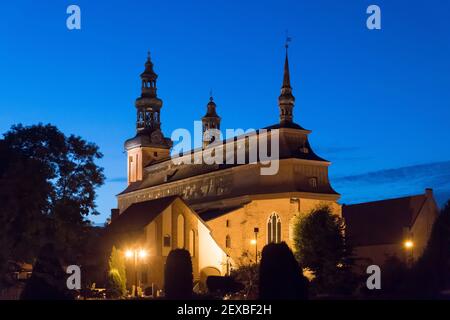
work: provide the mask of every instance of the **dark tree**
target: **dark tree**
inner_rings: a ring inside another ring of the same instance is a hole
[[[189,251],[182,249],[175,249],[170,252],[166,260],[164,277],[165,295],[167,299],[178,300],[185,299],[189,299],[192,297],[193,281],[193,272],[191,258]]]
[[[20,299],[27,300],[65,300],[74,299],[67,287],[66,282],[68,276],[64,271],[61,265],[53,245],[49,244],[43,246],[33,267],[32,277],[27,282]]]
[[[347,294],[352,292],[355,286],[355,278],[351,270],[352,262],[352,250],[345,241],[344,230],[345,226],[343,220],[338,215],[334,214],[328,206],[324,206],[313,210],[308,214],[298,219],[294,231],[294,245],[297,259],[302,266],[311,270],[315,276],[313,283],[314,287],[318,293],[338,294],[343,293]]]
[[[440,291],[450,288],[450,199],[441,211],[433,226],[429,241],[421,257],[412,268],[409,274],[408,286],[404,289],[410,298],[418,298],[433,299],[439,297]]]
[[[10,148],[4,141],[0,139],[0,201],[1,205],[0,212],[0,285],[5,279],[2,275],[6,274],[7,260],[32,262],[41,247],[45,242],[46,227],[49,220],[47,196],[51,190],[50,185],[47,181],[45,171],[40,162],[33,158],[29,158]]]
[[[104,181],[103,169],[94,163],[102,157],[97,146],[73,135],[67,137],[54,126],[40,124],[27,127],[16,125],[4,134],[4,140],[0,140],[0,202],[3,206],[0,210],[0,272],[4,269],[5,261],[9,260],[16,261],[32,262],[37,255],[41,246],[48,242],[54,243],[56,251],[63,254],[61,258],[67,263],[83,264],[83,260],[91,248],[85,244],[91,237],[92,229],[86,217],[91,214],[97,214],[95,207],[95,191]]]
[[[283,242],[278,244],[272,243],[267,245],[263,248],[260,266],[259,293],[260,299],[269,300],[279,299],[286,300],[292,300],[307,299],[307,289],[308,281],[303,275],[302,270],[286,243]]]

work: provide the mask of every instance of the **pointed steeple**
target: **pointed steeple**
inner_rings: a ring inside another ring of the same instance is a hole
[[[286,44],[286,54],[285,59],[284,70],[283,83],[282,88],[291,88],[290,83],[290,74],[289,70],[288,53],[288,48]]]
[[[285,58],[284,69],[283,81],[281,89],[281,93],[278,99],[278,101],[280,112],[280,124],[290,123],[294,122],[293,121],[293,109],[295,101],[295,98],[292,93],[292,89],[290,83],[290,75],[288,57],[288,46],[287,41],[285,46],[286,52]]]

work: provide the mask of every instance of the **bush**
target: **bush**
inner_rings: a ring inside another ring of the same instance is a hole
[[[127,295],[126,282],[126,270],[124,257],[120,250],[117,250],[113,245],[109,261],[109,267],[107,283],[107,297],[115,299],[123,297]]]
[[[406,290],[409,294],[409,298],[435,299],[440,297],[440,292],[450,288],[450,277],[449,273],[450,267],[450,199],[441,211],[433,226],[429,241],[421,257],[412,268],[409,273],[410,278]]]
[[[53,245],[51,244],[46,244],[41,249],[33,268],[31,277],[27,280],[26,285],[20,299],[25,300],[69,300],[74,298],[68,289],[66,284],[67,276],[61,265]]]
[[[206,281],[206,284],[209,292],[218,294],[222,296],[229,294],[236,293],[244,289],[244,285],[234,280],[234,278],[227,276],[209,276]]]
[[[277,244],[272,243],[267,245],[263,248],[260,267],[259,290],[259,295],[260,299],[268,300],[279,299],[289,300],[300,299],[307,299],[307,289],[308,281],[303,275],[302,270],[286,243],[284,242]]]
[[[166,298],[175,300],[188,299],[192,298],[193,280],[193,271],[190,253],[184,249],[175,249],[170,252],[166,260],[164,276],[165,294]]]
[[[109,271],[108,276],[106,290],[106,297],[110,299],[118,299],[123,297],[124,295],[124,283],[123,280],[122,280],[119,271],[114,269]],[[126,293],[126,288],[125,291]]]
[[[237,267],[231,270],[231,277],[237,282],[242,284],[243,288],[241,291],[242,298],[247,299],[257,299],[259,295],[258,291],[259,283],[259,265],[255,264],[254,255],[250,254],[248,251],[244,251],[241,256],[236,261]]]

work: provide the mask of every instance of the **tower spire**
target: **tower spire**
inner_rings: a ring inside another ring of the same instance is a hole
[[[288,44],[291,40],[291,38],[287,36],[286,38],[285,49],[286,50],[284,68],[283,81],[281,89],[281,93],[278,99],[278,101],[280,112],[280,124],[293,123],[293,110],[295,99],[292,93],[292,90],[290,82],[290,76],[288,56],[288,49],[289,45]]]
[[[128,182],[129,184],[143,179],[144,175],[144,167],[153,161],[169,157],[172,141],[164,136],[161,130],[160,114],[163,103],[157,96],[157,87],[156,85],[158,76],[153,69],[153,64],[150,56],[150,52],[148,52],[144,71],[140,74],[141,82],[141,95],[136,99],[135,104],[137,117],[136,122],[136,135],[132,138],[125,141],[125,148],[127,152],[127,162]]]
[[[283,78],[283,83],[282,88],[291,88],[290,83],[290,75],[288,57],[288,44],[286,41],[285,48],[286,51],[285,54],[284,73]]]
[[[216,140],[216,138],[220,137],[220,123],[221,119],[218,115],[216,111],[216,104],[213,99],[212,90],[210,90],[210,96],[209,101],[207,105],[207,111],[204,117],[202,117],[203,139],[203,147],[205,147]]]

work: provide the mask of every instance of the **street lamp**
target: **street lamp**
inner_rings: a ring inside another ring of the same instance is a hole
[[[410,266],[413,262],[413,254],[414,242],[410,239],[406,240],[405,240],[403,244],[404,247],[407,251],[407,261]]]
[[[414,245],[413,241],[411,240],[406,240],[404,243],[404,247],[407,249],[412,249]]]
[[[148,253],[145,249],[129,249],[125,251],[125,257],[128,259],[133,259],[134,263],[135,279],[135,295],[137,298],[138,294],[138,259],[144,260],[147,257]]]
[[[258,256],[257,239],[259,231],[259,228],[257,227],[254,228],[254,232],[255,236],[254,239],[251,240],[250,243],[255,246],[255,258],[256,266],[258,263]]]

